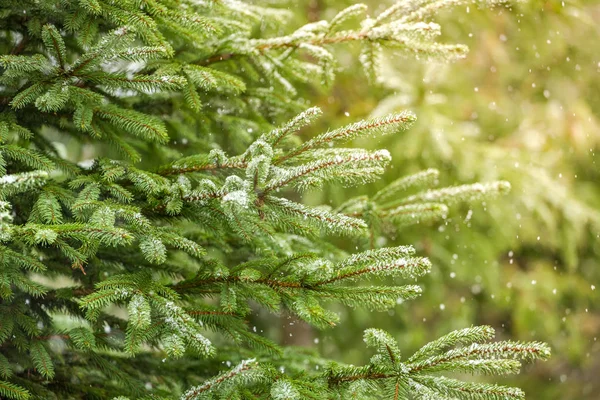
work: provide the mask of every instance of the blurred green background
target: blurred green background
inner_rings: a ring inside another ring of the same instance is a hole
[[[368,85],[357,60],[357,48],[342,45],[335,49],[341,69],[332,92],[309,87],[302,96],[325,111],[325,115],[307,135],[368,117],[406,109],[414,111],[420,120],[410,131],[379,140],[358,142],[354,145],[390,149],[394,162],[384,179],[366,187],[349,189],[336,187],[304,195],[308,203],[337,205],[358,192],[371,193],[402,175],[430,167],[440,169],[440,186],[500,179],[511,181],[512,194],[471,208],[455,208],[444,222],[425,226],[413,226],[378,239],[382,245],[411,244],[434,262],[433,272],[423,282],[423,297],[399,306],[393,314],[341,309],[343,323],[333,330],[322,332],[296,328],[292,343],[317,345],[324,354],[350,363],[364,363],[370,356],[361,342],[362,330],[370,326],[386,329],[398,337],[406,354],[449,331],[475,324],[492,324],[501,339],[536,340],[549,342],[553,349],[552,360],[530,366],[519,376],[505,378],[499,382],[522,387],[531,399],[599,399],[600,387],[600,173],[598,152],[600,147],[600,3],[554,0],[513,3],[509,6],[487,7],[461,5],[436,16],[435,21],[442,26],[442,42],[465,43],[472,49],[466,59],[450,64],[390,55],[381,60],[382,79],[376,87]],[[328,18],[353,2],[345,0],[296,1],[297,24]],[[372,15],[390,5],[391,1],[368,1]]]

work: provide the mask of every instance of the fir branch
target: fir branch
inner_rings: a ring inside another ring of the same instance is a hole
[[[439,175],[439,171],[432,169],[428,169],[428,170],[404,177],[399,178],[377,192],[372,198],[373,201],[382,204],[395,198],[396,198],[404,192],[410,189],[432,186],[437,180]]]
[[[509,192],[511,187],[509,182],[503,181],[498,181],[498,182],[470,184],[428,191],[407,197],[400,202],[403,204],[425,202],[441,202],[450,205],[466,201],[477,201]]]
[[[322,115],[322,111],[317,107],[313,107],[308,109],[295,117],[283,126],[261,136],[260,140],[261,140],[269,144],[273,147],[277,147],[282,140],[295,133],[302,128],[311,124],[311,123]]]
[[[304,219],[315,220],[324,225],[330,231],[342,233],[353,233],[362,231],[366,228],[366,224],[362,220],[345,216],[345,215],[330,213],[326,211],[307,207],[303,205],[286,199],[273,196],[266,196],[264,199],[265,203],[278,208],[284,213],[299,216]]]
[[[442,355],[434,356],[424,360],[411,363],[409,367],[412,372],[426,371],[432,369],[441,365],[450,363],[456,360],[470,360],[474,357],[482,359],[487,359],[501,356],[506,357],[521,358],[527,360],[548,358],[550,354],[550,350],[548,346],[544,344],[534,342],[525,344],[517,342],[498,342],[500,343],[484,344],[474,343],[467,347],[460,349],[451,350]]]
[[[420,276],[428,272],[431,267],[431,263],[425,258],[401,258],[389,263],[376,263],[367,267],[357,269],[351,268],[347,268],[337,271],[335,276],[325,280],[317,282],[316,285],[324,285],[346,280],[350,280],[358,278],[364,275],[369,275],[374,274],[381,275],[398,274],[404,277],[411,277]]]
[[[494,384],[476,383],[471,383],[443,377],[439,377],[418,375],[411,380],[418,383],[433,391],[438,395],[450,396],[462,399],[481,398],[493,400],[503,400],[508,399],[513,400],[521,400],[525,398],[524,392],[517,388],[503,386]]]
[[[130,133],[148,140],[160,142],[165,142],[168,138],[164,124],[154,117],[142,114],[131,110],[127,110],[111,105],[95,108],[94,112],[98,117],[106,119],[115,125],[121,127]]]
[[[380,214],[382,219],[389,220],[397,226],[402,226],[433,221],[445,218],[448,214],[449,210],[445,204],[435,203],[419,203],[417,204],[410,204],[387,210],[382,210]]]
[[[308,141],[276,160],[277,165],[287,160],[295,157],[309,150],[328,145],[341,141],[348,141],[360,136],[377,133],[385,134],[395,130],[406,130],[415,120],[414,114],[407,112],[390,115],[385,117],[362,121],[322,134]]]
[[[30,392],[23,388],[12,383],[0,380],[0,395],[5,396],[9,399],[20,400],[27,400],[31,398]]]
[[[121,90],[126,89],[130,89],[142,92],[151,92],[164,90],[169,91],[174,91],[180,89],[185,85],[185,81],[182,77],[175,75],[167,75],[159,76],[136,74],[131,77],[122,74],[96,72],[77,76],[86,81],[112,89]]]
[[[204,156],[191,156],[186,158],[181,159],[169,166],[163,167],[159,170],[160,175],[165,176],[188,173],[197,172],[233,169],[246,169],[248,165],[247,163],[240,161],[232,161],[220,164],[212,163],[207,161]]]
[[[410,357],[408,363],[417,361],[439,352],[446,348],[460,344],[466,344],[485,341],[494,338],[495,332],[493,328],[489,326],[477,326],[454,331],[434,341],[428,343]]]
[[[202,393],[210,391],[227,380],[233,379],[258,366],[258,363],[253,359],[243,361],[234,368],[224,373],[213,379],[206,382],[202,385],[190,388],[187,392],[183,394],[182,399],[189,400],[197,399]]]
[[[0,55],[0,65],[7,70],[12,70],[23,73],[30,72],[41,71],[47,64],[47,59],[43,56],[39,54],[31,56],[9,55]]]
[[[386,164],[392,159],[387,149],[373,152],[358,151],[342,156],[338,156],[331,159],[322,160],[296,167],[292,167],[281,171],[281,176],[267,184],[263,191],[263,195],[293,183],[301,185],[304,183],[313,186],[319,184],[324,181],[331,180],[343,181],[344,176],[350,184],[355,180],[367,181],[380,172],[378,167]],[[348,169],[345,177],[343,172],[335,167],[346,166],[353,169]],[[361,166],[364,170],[360,171]]]
[[[45,47],[51,52],[54,57],[56,57],[61,68],[61,69],[65,69],[66,59],[66,46],[63,39],[58,31],[55,26],[48,24],[42,28],[42,37]]]
[[[52,379],[54,375],[54,367],[52,362],[50,356],[41,341],[34,341],[29,350],[32,361],[37,371],[41,373],[44,377],[48,379]]]

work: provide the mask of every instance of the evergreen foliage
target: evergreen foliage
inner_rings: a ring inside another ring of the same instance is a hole
[[[372,18],[363,5],[350,6],[331,20],[305,25],[290,34],[281,32],[291,16],[285,10],[234,1],[207,2],[158,0],[128,1],[83,0],[75,2],[9,0],[0,5],[0,175],[0,317],[0,396],[11,399],[244,399],[359,398],[520,399],[521,390],[479,382],[472,383],[434,374],[440,372],[503,374],[518,372],[520,360],[547,359],[550,350],[543,343],[491,342],[493,329],[476,326],[440,337],[403,362],[397,342],[383,330],[367,329],[364,339],[376,352],[368,366],[341,365],[295,348],[283,348],[251,327],[253,315],[264,310],[276,315],[286,311],[322,330],[338,324],[339,316],[326,303],[384,311],[419,295],[422,289],[412,284],[396,285],[390,276],[409,281],[428,273],[432,264],[409,246],[381,247],[376,241],[377,231],[446,217],[449,204],[477,201],[506,192],[510,186],[503,181],[435,189],[437,171],[429,170],[395,181],[371,197],[357,196],[336,207],[303,205],[295,193],[333,183],[352,187],[377,180],[391,160],[390,152],[338,146],[358,138],[402,132],[416,120],[414,114],[403,112],[346,125],[303,140],[298,134],[322,113],[303,104],[295,88],[308,84],[330,85],[337,67],[329,46],[355,41],[362,47],[360,59],[369,77],[376,81],[378,60],[384,47],[409,55],[450,60],[465,55],[465,46],[435,43],[440,27],[427,20],[440,8],[459,3],[453,0],[401,2]],[[335,245],[338,236],[355,243],[358,251],[350,255]]]
[[[369,358],[359,350],[361,326],[376,326],[392,333],[409,352],[448,331],[475,324],[496,326],[498,334],[515,339],[548,341],[554,352],[550,362],[536,364],[528,373],[508,377],[504,382],[521,387],[534,398],[568,400],[595,399],[600,388],[598,351],[600,271],[597,267],[600,254],[600,185],[599,164],[600,136],[598,46],[586,39],[600,35],[598,2],[593,0],[511,2],[509,7],[477,7],[467,4],[437,14],[435,20],[443,27],[444,41],[469,44],[469,56],[454,63],[433,62],[414,63],[389,54],[380,61],[380,85],[374,86],[355,78],[361,70],[353,65],[338,73],[332,92],[308,93],[311,103],[327,104],[323,120],[333,127],[353,119],[378,117],[410,108],[420,118],[405,135],[383,137],[382,141],[360,141],[355,144],[360,147],[389,149],[393,160],[383,178],[363,188],[343,190],[333,188],[304,195],[305,201],[338,204],[358,192],[371,194],[403,175],[430,168],[440,168],[439,186],[479,181],[508,180],[512,187],[510,193],[492,202],[454,207],[446,219],[396,230],[376,238],[387,246],[410,243],[436,267],[420,281],[427,296],[396,308],[393,319],[359,310],[348,311],[344,318],[352,332],[340,336],[313,331],[308,334],[320,338],[320,349],[336,348],[330,355],[359,365]],[[329,17],[350,0],[328,0],[317,3],[305,2],[310,20]],[[353,49],[335,49],[340,57],[349,57]],[[368,1],[369,7],[377,8],[382,2]],[[328,126],[317,120],[317,131]]]

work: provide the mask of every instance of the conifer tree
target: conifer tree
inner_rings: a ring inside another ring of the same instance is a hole
[[[442,373],[516,374],[522,362],[550,356],[545,343],[493,342],[494,330],[486,326],[464,328],[428,343],[412,356],[403,356],[394,337],[376,327],[365,330],[364,341],[374,354],[368,366],[343,365],[301,349],[283,348],[251,326],[259,317],[277,321],[276,314],[286,311],[322,330],[343,322],[328,304],[384,310],[420,295],[421,289],[410,281],[428,273],[432,264],[409,246],[379,247],[375,235],[385,224],[404,225],[445,217],[452,203],[477,201],[507,192],[509,184],[504,181],[435,189],[437,171],[429,170],[397,180],[371,197],[358,196],[336,207],[304,205],[295,193],[329,184],[357,185],[377,180],[391,160],[387,150],[368,151],[343,145],[367,135],[394,135],[410,127],[416,116],[407,111],[333,128],[304,140],[297,134],[320,116],[320,109],[304,104],[297,91],[302,85],[330,85],[337,67],[330,47],[352,42],[361,47],[360,60],[369,79],[375,80],[383,48],[405,53],[409,59],[436,57],[449,60],[466,55],[465,46],[435,42],[440,27],[429,20],[438,9],[460,3],[453,0],[400,2],[372,17],[364,5],[353,5],[332,18],[287,31],[290,15],[286,10],[234,1],[110,0],[55,1],[7,0],[0,7],[0,234],[0,397],[10,399],[364,399],[520,399],[525,395],[519,389],[451,378]],[[355,242],[357,251],[350,255],[335,244],[340,239]]]

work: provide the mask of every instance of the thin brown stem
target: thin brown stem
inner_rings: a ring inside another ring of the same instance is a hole
[[[182,168],[176,168],[166,169],[159,172],[160,175],[165,176],[187,173],[195,172],[212,171],[223,169],[243,169],[247,167],[247,163],[243,162],[233,162],[235,163],[214,164],[210,164],[198,166],[193,166]]]
[[[304,42],[287,42],[265,43],[255,46],[255,49],[261,53],[272,50],[287,48],[297,48],[302,44],[307,44],[319,46],[330,44],[363,40],[367,38],[367,32],[362,32],[360,33],[355,33],[331,37],[325,37],[317,38]],[[205,66],[214,63],[227,60],[244,54],[232,53],[224,53],[209,57],[209,58],[196,62],[197,65]]]
[[[330,382],[334,384],[338,384],[346,382],[352,382],[358,380],[370,380],[387,379],[395,376],[390,374],[376,373],[366,373],[364,374],[351,375],[343,377],[330,378]]]
[[[13,48],[10,53],[12,55],[18,55],[23,52],[25,48],[29,41],[29,37],[25,35]]]

